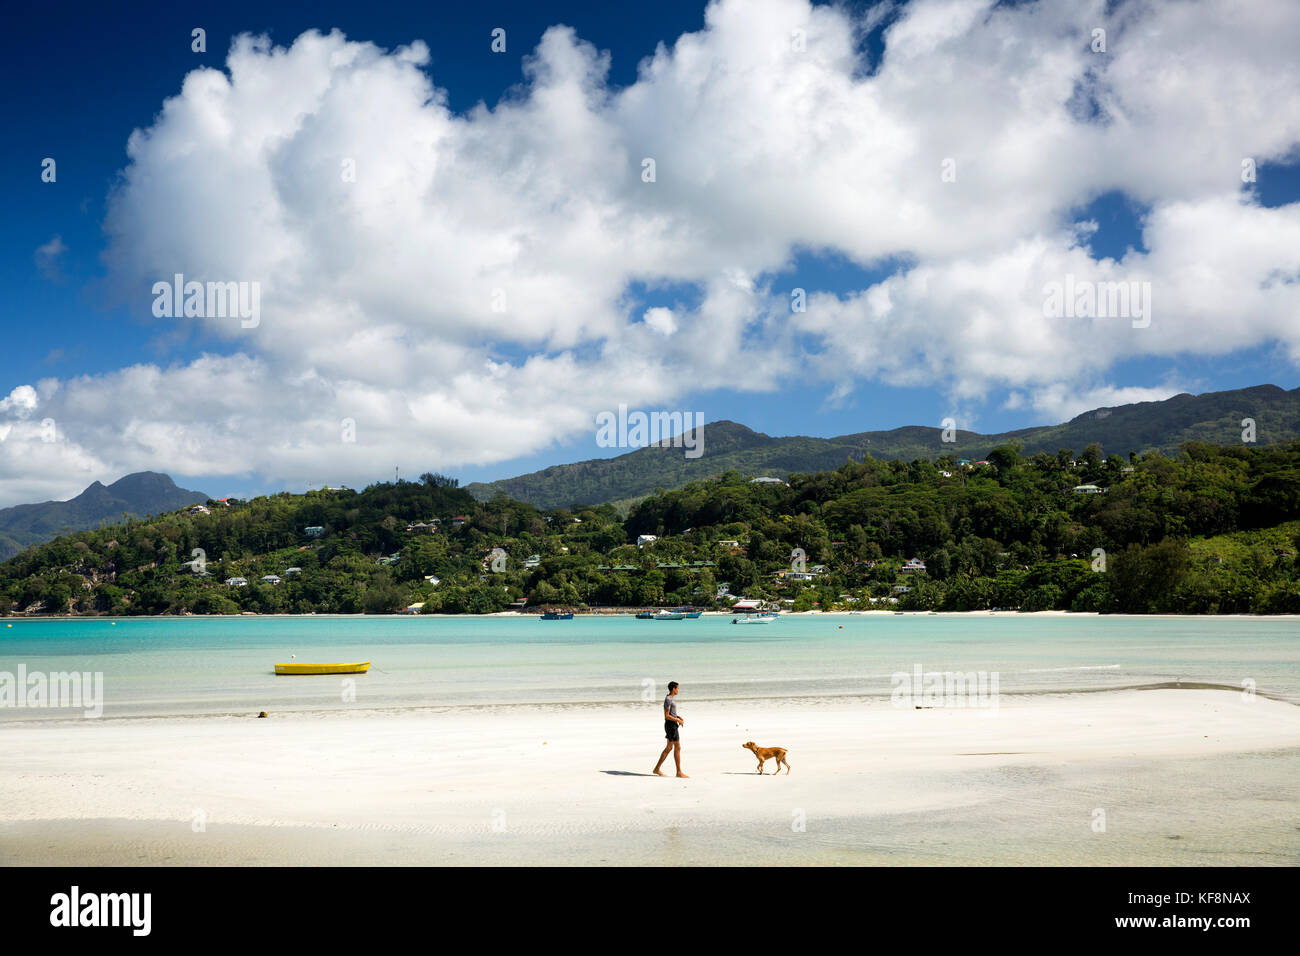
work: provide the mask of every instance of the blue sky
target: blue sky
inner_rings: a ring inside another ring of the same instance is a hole
[[[6,218],[0,274],[6,293],[2,396],[23,385],[109,375],[138,362],[179,369],[203,355],[234,356],[250,348],[244,340],[161,324],[150,315],[147,300],[114,303],[105,261],[107,200],[128,165],[126,142],[133,129],[154,126],[164,99],[178,94],[186,74],[200,66],[224,70],[232,36],[241,33],[266,34],[275,45],[288,46],[306,29],[334,30],[389,51],[418,39],[428,44],[430,59],[422,68],[447,95],[450,112],[462,117],[480,101],[494,108],[504,96],[528,96],[522,58],[533,52],[547,28],[562,22],[611,58],[606,90],[611,94],[636,82],[639,61],[706,24],[701,2],[630,5],[599,3],[457,5],[321,3],[271,5],[235,2],[218,4],[55,4],[11,10],[0,43],[4,66],[5,149],[0,150]],[[770,434],[833,435],[912,424],[934,424],[956,410],[979,431],[992,432],[1053,421],[1057,405],[1007,400],[1022,389],[995,379],[971,398],[936,380],[897,384],[898,375],[844,372],[851,384],[794,368],[768,376],[752,375],[753,361],[738,353],[734,368],[694,388],[679,388],[662,407],[704,412],[706,420],[731,419]],[[1197,392],[1270,383],[1293,389],[1300,381],[1291,353],[1275,339],[1261,333],[1228,350],[1160,348],[1160,354],[1114,354],[1087,382],[1119,392],[1170,385]],[[778,299],[795,286],[845,298],[907,271],[919,262],[905,246],[876,259],[815,236],[791,243],[784,263],[754,273]],[[1085,244],[1094,260],[1149,254],[1141,230],[1153,206],[1114,188],[1057,211],[1055,224],[1092,219],[1098,227]],[[483,463],[400,460],[407,472],[438,467],[467,481],[504,477],[561,462],[626,452],[595,447],[594,433],[568,430],[516,457],[495,448]],[[299,487],[306,474],[337,482],[322,465],[279,471],[273,459],[260,459],[237,468],[190,466],[181,483],[219,495]],[[621,302],[629,321],[653,306],[690,312],[701,308],[704,292],[699,281],[634,282],[627,282]],[[1300,169],[1293,154],[1261,164],[1254,194],[1263,209],[1279,209],[1300,200]],[[856,79],[873,74],[887,50],[882,29],[904,18],[910,8],[895,9],[876,23],[870,3],[847,8],[866,25],[852,42],[860,58]],[[82,458],[107,471],[92,476],[107,482],[138,466],[177,471],[174,460],[114,459],[102,421],[97,446],[85,445]],[[838,348],[826,329],[813,326],[771,344],[824,366]],[[11,460],[3,504],[11,504],[45,479]],[[490,355],[517,365],[538,349],[536,341],[502,339],[489,348]],[[499,25],[509,30],[509,51],[500,57],[483,55],[491,30]],[[57,184],[42,183],[39,163],[46,156],[57,159]],[[392,456],[376,454],[372,478],[392,476]],[[207,52],[191,52],[190,33],[195,26],[207,30]],[[865,234],[892,230],[887,220],[861,224]],[[37,251],[56,239],[65,251],[49,257]],[[917,318],[916,336],[926,335],[925,319]],[[72,475],[59,487],[88,483]],[[200,422],[176,426],[201,431]]]

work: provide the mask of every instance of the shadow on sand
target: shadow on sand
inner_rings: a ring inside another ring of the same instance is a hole
[[[644,777],[655,776],[651,773],[646,773],[626,771],[616,770],[607,770],[599,772],[609,775],[628,776],[642,776]]]

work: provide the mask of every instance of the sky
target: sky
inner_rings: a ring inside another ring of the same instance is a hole
[[[945,420],[985,433],[1061,421],[1094,407],[1260,384],[1300,386],[1300,4],[1284,0],[1236,3],[946,0],[815,5],[799,0],[719,0],[705,4],[48,4],[14,10],[0,39],[4,210],[0,384],[0,506],[74,495],[91,482],[151,469],[213,495],[261,493],[443,473],[473,482],[631,449],[597,445],[596,416],[624,407],[738,421],[767,434],[835,435]],[[174,276],[244,293],[243,315],[198,295],[189,314],[172,314]],[[1084,295],[1059,309],[1051,289]]]

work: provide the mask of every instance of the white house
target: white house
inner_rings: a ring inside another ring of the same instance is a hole
[[[237,587],[242,587],[247,586],[248,582],[246,578],[239,576],[226,579],[224,583],[228,586]]]
[[[922,573],[926,571],[926,566],[924,562],[917,558],[912,558],[905,562],[901,569],[902,573]]]
[[[1073,493],[1078,494],[1094,494],[1103,492],[1104,489],[1094,484],[1084,484],[1073,487]]]
[[[261,576],[261,581],[267,584],[276,585],[280,584],[282,579],[278,575],[272,574]]]
[[[657,535],[639,535],[636,544],[638,548],[640,548],[647,544],[651,544],[657,540]]]

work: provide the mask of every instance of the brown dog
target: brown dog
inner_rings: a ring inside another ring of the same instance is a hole
[[[777,769],[774,774],[779,773],[780,767],[784,763],[788,775],[790,771],[790,766],[786,758],[787,751],[783,748],[765,748],[759,747],[751,741],[742,745],[743,748],[751,750],[759,761],[759,775],[763,774],[766,760],[775,758]]]

